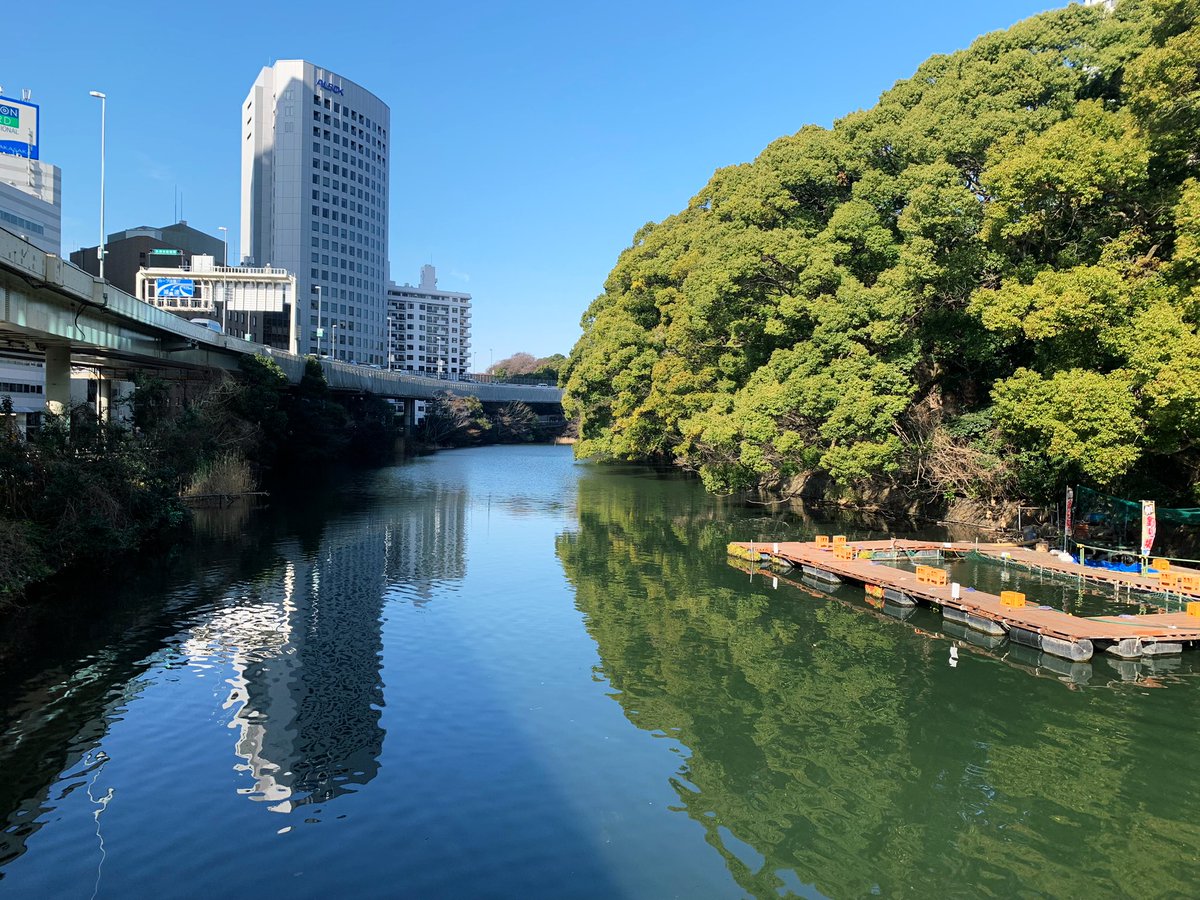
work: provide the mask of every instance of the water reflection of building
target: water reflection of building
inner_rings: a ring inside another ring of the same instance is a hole
[[[466,491],[434,488],[406,505],[402,513],[382,505],[359,517],[331,525],[322,536],[317,553],[305,553],[299,544],[285,541],[274,548],[284,560],[245,600],[216,613],[188,644],[191,656],[222,655],[231,664],[230,691],[225,706],[233,711],[230,727],[238,730],[236,752],[252,782],[240,791],[276,811],[288,812],[300,806],[325,802],[374,779],[385,733],[379,723],[384,698],[380,672],[382,649],[381,620],[385,600],[394,590],[409,594],[415,603],[424,603],[444,582],[461,580],[465,574]]]
[[[388,585],[412,594],[412,602],[422,604],[428,601],[441,582],[462,580],[466,573],[466,525],[467,493],[463,489],[434,486],[414,503],[411,512],[388,526],[386,549],[386,574]]]
[[[287,812],[301,805],[324,802],[371,781],[377,773],[384,734],[379,722],[384,697],[379,670],[382,651],[381,623],[387,527],[354,520],[329,529],[316,556],[305,556],[295,543],[275,547],[285,560],[280,576],[259,587],[251,601],[224,610],[193,638],[192,654],[228,653],[233,670],[226,707],[234,709],[230,727],[239,730],[236,751],[254,782],[241,790],[253,800],[269,803],[272,810]]]

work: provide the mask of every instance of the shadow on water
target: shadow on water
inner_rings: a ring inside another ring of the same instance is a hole
[[[1200,746],[1190,727],[1200,704],[1193,690],[1063,690],[1058,677],[1032,678],[1042,660],[1002,665],[984,652],[951,661],[948,641],[878,612],[758,578],[756,583],[726,564],[726,542],[777,535],[748,533],[763,523],[761,513],[701,501],[676,483],[626,480],[601,471],[580,478],[577,529],[559,536],[556,550],[601,657],[602,669],[629,721],[650,732],[669,734],[691,752],[670,778],[681,812],[699,824],[739,886],[755,898],[817,892],[832,896],[970,894],[980,895],[1117,893],[1135,895],[1189,894],[1200,871],[1200,830],[1192,814],[1200,793],[1189,773]],[[790,537],[826,523],[781,520],[774,528]]]

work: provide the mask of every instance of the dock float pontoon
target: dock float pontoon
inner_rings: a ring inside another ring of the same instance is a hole
[[[832,586],[842,583],[863,585],[870,594],[900,606],[924,603],[939,607],[945,620],[995,638],[1002,638],[1072,662],[1088,661],[1098,649],[1123,659],[1173,655],[1200,642],[1200,573],[1166,576],[1098,570],[1067,562],[1052,554],[1007,545],[897,540],[851,542],[841,537],[819,537],[813,542],[731,542],[729,555],[748,562],[800,569],[807,579]],[[881,560],[930,559],[971,554],[1024,568],[1147,593],[1169,592],[1187,601],[1187,611],[1081,617],[1027,601],[1024,595],[1006,591],[1000,596],[952,584],[946,570],[920,564],[914,573],[883,564]]]

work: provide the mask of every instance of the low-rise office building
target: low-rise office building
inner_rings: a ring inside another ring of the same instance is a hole
[[[61,255],[61,170],[40,160],[0,154],[0,227],[20,236],[47,253]]]
[[[224,239],[210,235],[188,225],[185,220],[160,228],[144,226],[113,233],[107,236],[105,247],[105,279],[121,290],[136,295],[136,273],[143,267],[184,269],[191,266],[195,256],[208,256],[222,266],[226,264]],[[75,250],[70,256],[70,261],[96,277],[99,273],[98,246]]]
[[[62,182],[60,168],[40,160],[40,108],[31,102],[29,92],[24,92],[21,100],[0,96],[0,227],[25,239],[46,253],[61,255]],[[0,356],[0,399],[10,410],[8,422],[22,434],[38,425],[45,408],[45,377],[43,363],[13,355]]]
[[[281,268],[244,266],[232,267],[217,265],[212,256],[197,255],[185,266],[149,266],[141,268],[136,272],[134,295],[144,301],[187,319],[202,319],[212,322],[225,333],[296,354],[298,334],[296,294],[297,282],[293,274]]]

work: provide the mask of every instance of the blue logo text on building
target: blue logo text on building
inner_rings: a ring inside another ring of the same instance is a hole
[[[155,294],[158,298],[183,299],[189,299],[194,297],[194,280],[185,278],[156,278]]]
[[[315,83],[317,87],[319,87],[329,91],[332,93],[340,95],[344,94],[344,90],[342,86],[336,85],[326,81],[325,79],[318,79]]]

